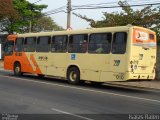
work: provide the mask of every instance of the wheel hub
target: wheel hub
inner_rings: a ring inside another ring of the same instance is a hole
[[[76,81],[77,77],[77,76],[76,72],[72,71],[70,74],[70,80],[75,81]]]
[[[20,69],[19,67],[16,67],[15,70],[16,73],[19,73]]]

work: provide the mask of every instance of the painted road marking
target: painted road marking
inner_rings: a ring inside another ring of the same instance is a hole
[[[148,89],[144,87],[130,86],[125,85],[111,84],[106,82],[104,85],[116,87],[128,88],[131,89],[131,88],[135,90],[142,90],[150,92],[153,92],[160,93],[160,91],[159,91],[158,92],[156,88],[150,88]],[[7,72],[8,73],[12,73],[12,71],[5,70],[1,68],[0,67],[0,71]],[[159,90],[160,90],[159,88],[158,90]],[[152,91],[152,89],[153,89],[153,90]]]
[[[106,92],[98,90],[92,90],[90,89],[77,87],[65,85],[56,84],[39,81],[32,80],[23,78],[12,77],[10,76],[0,75],[1,77],[10,78],[21,80],[28,82],[32,82],[36,83],[49,85],[62,87],[66,88],[70,88],[74,89],[81,90],[85,91],[98,93],[111,95],[123,97],[129,98],[142,100],[147,101],[160,103],[160,100],[152,99],[145,98],[133,96],[126,95],[122,94],[118,94],[110,92]]]
[[[51,110],[64,114],[70,115],[76,117],[81,118],[87,120],[95,120],[93,119],[92,119],[78,115],[64,111],[58,109],[52,108],[51,109]]]

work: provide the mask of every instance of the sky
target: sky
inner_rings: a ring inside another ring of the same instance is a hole
[[[112,12],[121,11],[121,9],[119,8],[106,8],[104,9],[86,10],[75,10],[74,12],[82,15],[86,15],[89,18],[91,18],[95,20],[99,20],[103,19],[103,13],[101,12]],[[67,4],[67,0],[40,0],[42,1],[35,3],[38,4],[44,4],[48,5],[47,9],[45,9],[41,12],[46,12],[52,10],[53,10],[60,7],[68,5]],[[71,28],[74,29],[79,29],[90,28],[89,23],[84,20],[79,18],[72,14],[71,17]],[[72,5],[81,5],[92,4],[107,3],[116,2],[118,3],[119,0],[111,0],[113,1],[105,0],[71,0]],[[62,28],[66,28],[67,18],[67,14],[63,12],[55,14],[50,15],[50,16],[58,25],[64,27]],[[160,0],[125,0],[129,3],[136,3],[140,2],[142,3],[148,1],[146,2],[153,1],[160,1]],[[26,0],[29,1],[31,4],[39,0]],[[116,4],[116,3],[114,4],[115,6]]]

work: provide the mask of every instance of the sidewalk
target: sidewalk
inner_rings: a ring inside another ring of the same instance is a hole
[[[127,82],[106,82],[106,84],[116,86],[121,86],[124,87],[122,86],[127,87],[131,87],[144,88],[159,89],[160,89],[160,80],[154,80],[152,81],[141,81]],[[0,68],[3,69],[3,62],[4,61],[0,60]]]
[[[141,88],[145,88],[156,89],[160,89],[160,80],[154,80],[150,81],[141,81],[127,82],[106,82],[106,84],[116,86],[128,87]]]

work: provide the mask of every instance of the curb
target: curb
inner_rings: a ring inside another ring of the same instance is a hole
[[[121,87],[130,88],[136,88],[145,89],[149,89],[160,90],[160,88],[155,87],[151,86],[140,86],[134,85],[134,82],[133,85],[123,84],[124,83],[120,84],[122,83],[116,83],[112,82],[114,83],[107,82],[104,84],[113,86],[117,87]],[[160,82],[159,83],[160,85]]]

